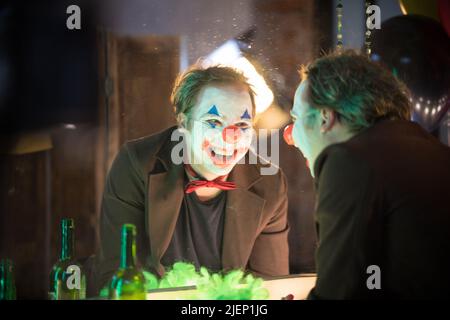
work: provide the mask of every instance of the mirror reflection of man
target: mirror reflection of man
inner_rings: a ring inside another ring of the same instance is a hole
[[[98,287],[103,287],[119,265],[120,251],[120,228],[125,222],[137,225],[137,247],[138,257],[143,266],[161,277],[166,269],[177,261],[192,262],[197,268],[203,266],[213,271],[243,269],[264,277],[288,275],[288,253],[287,192],[286,180],[280,169],[273,175],[261,175],[262,164],[237,163],[247,157],[254,132],[253,127],[255,115],[254,94],[246,78],[239,72],[231,68],[214,66],[207,68],[194,67],[179,76],[173,89],[172,98],[178,125],[162,132],[125,143],[114,161],[107,178],[103,199],[100,226],[100,250],[98,262]],[[179,142],[171,138],[176,129],[186,136],[187,157],[185,163],[178,164],[174,161],[172,152]]]
[[[317,282],[309,297],[313,299],[420,298],[435,298],[450,297],[450,231],[450,188],[450,149],[424,130],[417,124],[410,121],[410,104],[404,86],[385,69],[352,51],[346,51],[319,58],[303,70],[303,80],[296,91],[294,103],[291,113],[294,123],[286,128],[285,135],[287,142],[296,146],[306,158],[315,181],[317,200],[315,215],[319,240],[316,256]]]

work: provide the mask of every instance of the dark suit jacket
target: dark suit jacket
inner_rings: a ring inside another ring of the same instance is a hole
[[[120,230],[123,223],[134,223],[137,227],[138,238],[137,243],[138,258],[143,265],[159,275],[163,275],[164,269],[159,261],[167,249],[172,237],[184,195],[184,165],[176,165],[171,160],[172,147],[178,142],[171,142],[171,133],[177,127],[173,127],[160,133],[128,142],[121,149],[114,161],[108,175],[104,191],[100,225],[100,251],[96,269],[98,287],[103,286],[119,266],[120,252]],[[261,164],[237,164],[230,174],[229,179],[237,184],[238,190],[228,191],[225,218],[222,254],[222,263],[225,270],[241,268],[262,276],[277,276],[289,274],[288,259],[287,189],[285,176],[280,169],[276,175],[262,176],[260,172]]]
[[[317,196],[316,218],[319,236],[319,244],[316,254],[316,260],[318,277],[315,289],[310,294],[310,298],[336,299],[385,298],[450,298],[450,149],[413,122],[385,120],[357,135],[348,141],[330,146],[319,155],[314,167]],[[367,268],[370,264],[380,266],[381,290],[368,290],[366,281],[373,272],[367,273]]]

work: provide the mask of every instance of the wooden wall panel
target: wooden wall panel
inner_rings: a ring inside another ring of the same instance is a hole
[[[0,214],[0,257],[12,259],[14,263],[17,293],[18,298],[33,299],[43,299],[47,298],[48,275],[47,270],[49,266],[48,260],[49,254],[48,248],[49,242],[48,235],[50,234],[48,226],[49,216],[49,188],[48,163],[50,156],[47,151],[21,155],[0,155],[1,189]]]
[[[70,217],[75,219],[76,257],[82,259],[94,254],[97,248],[96,233],[97,223],[96,219],[95,188],[95,162],[97,129],[94,125],[78,124],[72,129],[61,127],[52,130],[53,149],[51,151],[52,184],[51,229],[51,258],[52,264],[58,259],[60,247],[60,222],[62,218]]]
[[[180,59],[179,47],[180,43],[179,38],[175,36],[141,36],[137,37],[121,36],[101,31],[99,35],[100,70],[99,127],[98,145],[96,159],[96,205],[99,213],[104,185],[104,180],[113,160],[122,144],[128,140],[152,134],[176,124],[170,100],[171,88],[179,71]]]
[[[0,256],[12,259],[16,268],[16,276],[18,299],[46,299],[49,285],[49,276],[52,265],[58,260],[60,247],[60,220],[65,217],[74,218],[76,225],[76,258],[84,258],[94,254],[97,246],[96,235],[97,217],[95,205],[95,155],[97,127],[91,125],[76,124],[74,130],[61,126],[46,130],[51,139],[53,147],[49,150],[18,155],[12,154],[1,155],[1,181],[0,192],[1,196],[0,213]]]

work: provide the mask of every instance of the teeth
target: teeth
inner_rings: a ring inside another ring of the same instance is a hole
[[[229,157],[233,155],[233,153],[229,154],[225,154],[217,153],[216,151],[216,155],[221,156]]]
[[[220,158],[224,157],[226,158],[230,158],[233,156],[231,155],[224,155],[217,153],[215,153],[215,157],[220,157]]]
[[[228,155],[224,155],[217,153],[213,150],[211,150],[212,152],[212,156],[213,156],[215,160],[220,162],[225,163],[229,161],[233,158],[233,154],[226,156]]]
[[[216,153],[215,154],[222,156],[232,156],[234,154],[234,150],[225,150],[225,152],[218,152],[214,150],[212,150]]]

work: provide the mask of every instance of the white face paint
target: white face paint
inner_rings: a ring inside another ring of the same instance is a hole
[[[292,136],[295,146],[302,152],[303,156],[307,159],[312,176],[315,176],[313,171],[315,159],[324,147],[324,142],[320,133],[320,123],[316,123],[310,128],[307,123],[308,112],[311,108],[303,96],[308,82],[303,81],[296,90],[293,107],[291,111],[291,115],[294,122],[294,126],[292,132]],[[320,122],[320,115],[316,115],[316,120]]]
[[[190,134],[190,162],[195,171],[205,177],[226,175],[231,171],[238,161],[244,157],[250,146],[253,135],[252,119],[253,119],[251,98],[247,89],[243,86],[229,85],[210,85],[205,87],[200,91],[195,105],[187,117],[187,129]]]

